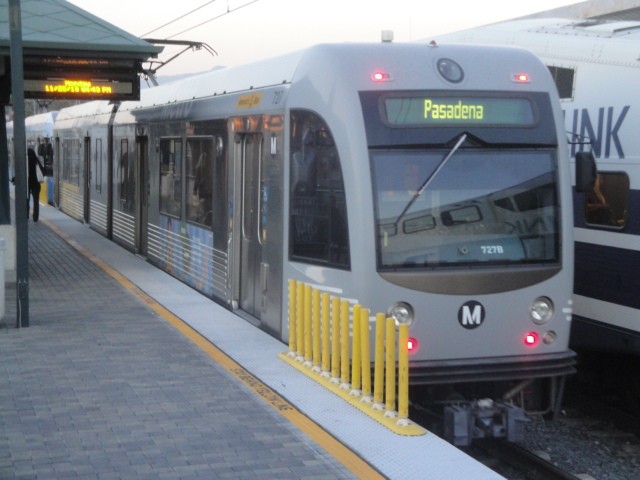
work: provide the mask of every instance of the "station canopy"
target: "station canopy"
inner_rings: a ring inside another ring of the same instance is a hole
[[[156,57],[163,49],[138,38],[63,0],[20,0],[24,75],[24,98],[138,100],[140,91],[140,73],[144,73],[142,63]],[[11,87],[9,0],[0,0],[0,104],[8,104]]]

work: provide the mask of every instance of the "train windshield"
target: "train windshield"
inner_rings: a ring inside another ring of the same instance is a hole
[[[559,255],[559,230],[555,156],[552,149],[461,149],[462,138],[454,148],[419,150],[371,150],[371,157],[376,214],[379,270],[472,265],[507,265],[557,262]]]

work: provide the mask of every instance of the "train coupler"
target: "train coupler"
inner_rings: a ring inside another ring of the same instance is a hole
[[[446,406],[444,410],[444,439],[456,446],[470,446],[473,440],[487,438],[504,438],[511,443],[523,440],[525,424],[529,421],[523,409],[510,403],[499,402],[488,399],[483,399],[467,403]]]

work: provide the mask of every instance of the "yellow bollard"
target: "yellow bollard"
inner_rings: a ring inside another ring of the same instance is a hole
[[[341,344],[341,388],[347,389],[350,385],[349,366],[350,357],[349,356],[349,309],[350,303],[346,300],[341,300],[341,307],[340,322]]]
[[[288,283],[289,287],[289,355],[295,357],[297,348],[296,343],[296,308],[297,310],[296,301],[296,280],[290,279]]]
[[[409,326],[405,324],[399,325],[398,355],[399,359],[398,374],[398,415],[399,421],[404,421],[408,419],[409,415],[409,361],[408,348]]]
[[[371,375],[371,362],[369,322],[369,309],[362,307],[360,315],[361,356],[362,395],[361,401],[368,403],[372,402]]]
[[[321,317],[320,313],[320,291],[317,289],[312,289],[312,352],[313,370],[320,373],[321,349],[321,325],[320,321]]]
[[[325,292],[321,295],[322,315],[322,372],[323,376],[328,377],[330,376],[330,348],[331,344],[330,331],[330,308],[329,310],[330,301],[329,294]]]
[[[297,300],[296,304],[297,308],[297,315],[296,319],[297,325],[297,357],[296,357],[298,361],[304,361],[304,282],[297,282],[297,294],[296,296]]]
[[[375,354],[374,371],[374,383],[373,404],[372,408],[379,410],[384,409],[383,399],[384,401],[384,355],[385,313],[378,313],[376,316],[375,347],[374,356]]]
[[[352,336],[352,354],[351,385],[352,387],[351,394],[359,397],[361,388],[361,354],[360,315],[361,305],[355,305],[353,309]]]
[[[386,318],[386,374],[385,378],[386,388],[386,397],[385,416],[395,416],[396,390],[396,379],[395,326],[395,320],[392,318]]]
[[[331,332],[332,347],[331,362],[331,375],[333,383],[339,383],[340,371],[340,299],[337,297],[332,297]]]
[[[305,320],[304,333],[304,364],[307,366],[311,366],[312,354],[312,316],[311,311],[312,307],[311,303],[312,289],[310,285],[305,285],[304,290],[304,316]]]

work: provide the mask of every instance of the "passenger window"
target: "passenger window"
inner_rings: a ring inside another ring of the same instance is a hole
[[[172,139],[161,139],[160,144],[160,212],[176,217],[181,217],[181,200],[182,192],[181,188],[182,170],[182,143],[181,139],[170,138]]]
[[[560,99],[573,99],[573,93],[575,70],[570,68],[547,66],[553,78],[557,88]]]
[[[128,214],[133,215],[134,211],[135,194],[134,171],[134,164],[130,161],[129,154],[129,147],[127,139],[122,139],[120,143],[119,162],[119,173],[118,184],[120,203],[120,211]]]
[[[586,223],[591,225],[622,229],[625,227],[627,220],[629,189],[629,179],[626,173],[622,172],[599,172],[596,177],[593,189],[587,193],[586,199],[585,218]]]
[[[350,258],[347,213],[344,185],[338,153],[331,133],[325,122],[313,112],[298,110],[291,113],[291,152],[290,165],[291,177],[290,188],[291,192],[290,217],[291,245],[290,257],[298,261],[326,264],[334,267],[346,269],[350,268]]]
[[[102,139],[96,139],[94,156],[95,188],[96,192],[101,193],[102,191],[102,169],[103,163],[102,152]]]
[[[62,169],[62,176],[63,180],[75,185],[80,185],[80,178],[79,174],[80,168],[80,154],[81,144],[79,139],[68,138],[63,140],[63,150],[62,154],[63,158]]]
[[[186,167],[187,213],[187,220],[210,227],[212,226],[213,176],[212,163],[214,158],[213,149],[213,137],[208,137],[204,138],[187,138]]]

